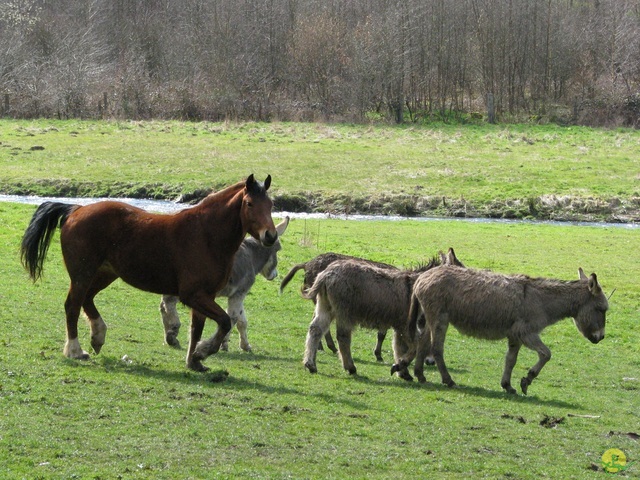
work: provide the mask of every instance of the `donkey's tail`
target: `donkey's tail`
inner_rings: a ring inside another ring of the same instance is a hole
[[[412,294],[408,318],[407,327],[407,332],[409,340],[413,343],[416,339],[416,335],[419,331],[423,329],[425,325],[425,319],[423,311],[420,303],[418,297],[414,294]],[[420,325],[418,322],[420,319]]]
[[[312,286],[307,289],[308,290],[303,290],[301,294],[303,298],[315,301],[318,295],[326,295],[326,289],[325,280],[327,276],[327,270],[324,270],[317,276]]]
[[[302,263],[294,266],[287,274],[283,279],[280,285],[279,291],[281,295],[283,291],[285,286],[290,282],[295,275],[298,270],[307,268],[306,267],[306,263]]]
[[[75,210],[79,206],[55,202],[44,202],[38,207],[31,220],[29,225],[26,230],[21,243],[21,260],[23,265],[28,271],[31,278],[35,281],[41,276],[43,268],[43,264],[54,233],[57,227],[62,226],[71,212]]]

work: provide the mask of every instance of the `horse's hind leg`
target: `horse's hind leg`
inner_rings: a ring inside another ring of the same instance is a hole
[[[170,295],[163,295],[160,305],[160,309],[165,333],[165,342],[169,345],[176,348],[180,348],[180,344],[178,338],[178,336],[181,325],[177,309],[178,297]]]
[[[67,339],[62,353],[67,357],[76,359],[87,360],[90,358],[88,353],[81,348],[78,338],[78,320],[80,313],[82,303],[83,304],[87,289],[80,284],[72,281],[65,303],[66,327],[66,333]]]
[[[91,345],[97,355],[105,342],[107,329],[107,325],[103,320],[96,307],[94,301],[95,296],[102,290],[109,286],[117,277],[114,273],[102,271],[97,274],[85,296],[83,304],[83,309],[89,320],[91,336]]]
[[[506,390],[508,393],[515,394],[516,390],[511,386],[511,378],[512,372],[517,360],[518,354],[522,344],[519,340],[508,338],[508,351],[505,358],[505,365],[501,383],[502,388]]]
[[[528,387],[539,374],[541,370],[551,357],[551,353],[549,349],[541,340],[537,334],[533,334],[522,339],[524,345],[538,353],[539,360],[534,366],[529,369],[527,376],[521,379],[521,388],[523,393],[527,394]]]

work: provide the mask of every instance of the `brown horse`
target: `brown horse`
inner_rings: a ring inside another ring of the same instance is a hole
[[[190,340],[186,362],[189,368],[199,371],[208,370],[201,361],[218,351],[223,340],[231,328],[231,319],[215,301],[215,294],[227,284],[235,254],[247,233],[269,247],[277,241],[277,232],[271,216],[272,202],[267,193],[272,178],[268,176],[263,185],[250,175],[246,180],[209,195],[197,205],[171,215],[153,214],[121,202],[105,201],[85,206],[46,202],[38,207],[23,237],[21,251],[23,264],[35,282],[41,275],[44,261],[54,231],[59,223],[62,254],[72,283],[65,302],[67,339],[63,352],[67,357],[86,360],[90,356],[79,346],[77,325],[81,307],[89,319],[92,347],[97,354],[104,345],[107,327],[94,304],[94,296],[118,278],[135,287],[152,293],[177,295],[192,310]],[[218,323],[217,333],[209,339],[200,341],[207,316]]]

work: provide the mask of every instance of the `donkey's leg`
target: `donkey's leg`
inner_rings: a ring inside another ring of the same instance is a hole
[[[444,361],[444,344],[448,327],[448,317],[446,313],[444,314],[438,314],[432,324],[429,320],[429,329],[431,330],[432,352],[435,362],[441,375],[442,383],[450,387],[456,386],[449,373]]]
[[[336,323],[336,334],[340,355],[344,369],[353,375],[358,373],[351,354],[351,329],[345,325],[341,323],[339,319]]]
[[[178,336],[181,325],[177,308],[177,304],[179,300],[178,296],[168,295],[163,295],[160,304],[160,309],[165,335],[165,342],[169,345],[176,348],[180,348],[180,342],[179,344]]]
[[[252,350],[248,340],[247,332],[248,322],[243,303],[245,298],[244,294],[237,297],[230,297],[228,300],[228,312],[231,318],[232,326],[236,324],[240,337],[240,348],[245,351],[249,352]],[[223,343],[223,348],[226,342],[228,348],[229,335],[228,334]]]
[[[85,296],[85,300],[83,304],[83,309],[89,320],[91,336],[91,345],[97,355],[105,342],[107,329],[107,325],[103,320],[96,307],[94,301],[95,296],[101,291],[106,288],[119,277],[111,272],[102,270],[98,272]]]
[[[323,336],[328,332],[332,319],[327,310],[321,302],[317,302],[313,318],[308,330],[303,361],[304,366],[308,369],[310,373],[317,373],[316,358],[317,352]]]
[[[521,379],[521,388],[523,393],[527,394],[528,387],[539,374],[544,365],[550,360],[551,356],[550,350],[541,340],[538,334],[532,334],[522,339],[523,344],[527,347],[537,352],[539,360],[534,366],[529,369],[527,376]]]
[[[514,394],[518,392],[511,386],[511,378],[512,372],[517,360],[518,354],[522,344],[519,340],[512,338],[508,338],[508,351],[505,358],[505,365],[501,382],[501,386],[509,393]]]
[[[397,373],[397,376],[407,381],[412,381],[413,377],[409,373],[407,368],[415,356],[415,348],[409,345],[403,333],[395,329],[394,328],[393,339],[393,345],[394,365],[392,366],[391,373]],[[386,331],[382,332],[386,337]]]
[[[382,345],[386,337],[387,331],[385,330],[379,330],[377,333],[377,342],[374,350],[374,354],[378,362],[383,362],[382,351]]]
[[[414,368],[414,373],[420,383],[426,383],[426,378],[424,374],[424,365],[428,358],[431,358],[432,349],[432,334],[430,329],[427,325],[420,333],[417,342],[416,350],[417,350]]]
[[[326,344],[328,349],[330,350],[334,353],[338,353],[338,349],[336,346],[330,331],[326,331],[328,332],[324,335]],[[322,349],[322,345],[320,343],[320,349]]]
[[[190,340],[187,356],[187,367],[199,371],[207,370],[201,362],[209,356],[218,352],[224,338],[231,328],[231,321],[229,316],[215,301],[212,294],[201,291],[184,298],[183,300],[185,304],[192,308]],[[200,340],[203,332],[206,317],[213,319],[218,324],[218,328],[215,334],[208,340]]]

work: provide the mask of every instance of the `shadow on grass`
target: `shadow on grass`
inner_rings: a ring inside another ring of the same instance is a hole
[[[339,397],[326,392],[315,393],[283,385],[269,385],[265,383],[230,376],[229,372],[224,369],[212,369],[206,372],[196,372],[186,369],[182,371],[162,369],[162,367],[150,366],[138,363],[128,364],[114,357],[102,357],[99,363],[106,371],[115,371],[146,378],[158,379],[164,382],[172,382],[187,385],[197,384],[204,387],[252,391],[279,395],[283,394],[308,397],[316,397],[328,403],[342,404],[351,408],[358,409],[368,408],[365,403],[355,401]],[[257,355],[244,353],[244,355],[251,355],[253,360],[283,361],[294,364],[294,359],[276,357],[265,355]],[[301,374],[307,374],[300,363],[295,361],[296,368],[300,370]]]

